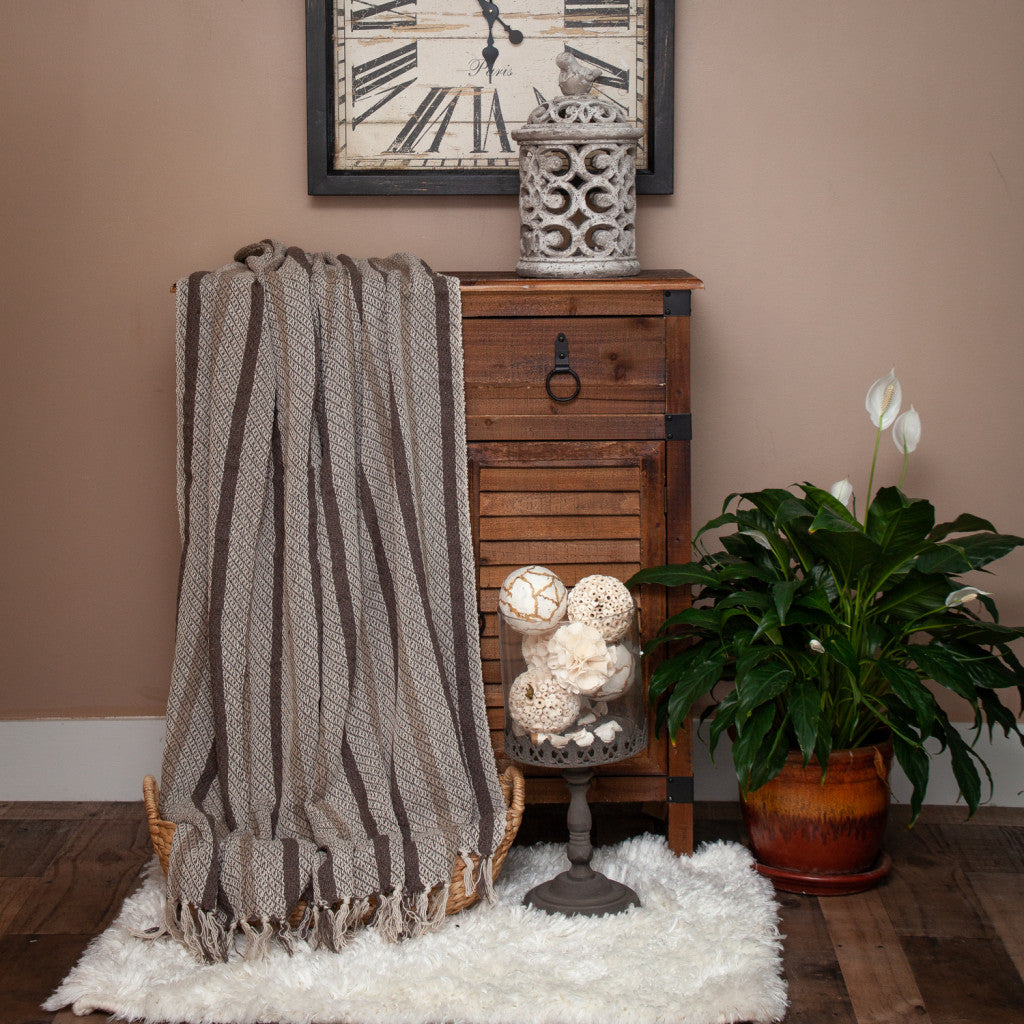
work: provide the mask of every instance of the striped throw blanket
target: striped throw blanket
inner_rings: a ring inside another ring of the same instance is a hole
[[[478,854],[481,891],[490,887],[490,856],[504,835],[505,813],[484,713],[467,490],[459,285],[406,254],[366,261],[305,252],[268,241],[243,250],[225,267],[177,282],[179,442],[178,497],[182,542],[175,655],[162,774],[162,815],[176,824],[168,872],[168,928],[200,957],[223,961],[239,938],[258,956],[273,934],[336,950],[367,920],[390,939],[413,933],[441,919],[456,856]]]

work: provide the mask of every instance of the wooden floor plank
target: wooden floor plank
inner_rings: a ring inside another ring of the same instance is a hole
[[[39,820],[7,819],[0,821],[0,877],[39,877],[62,848],[72,827],[72,823],[66,820],[52,819]]]
[[[1000,941],[971,938],[926,937],[903,937],[903,948],[925,1002],[929,1008],[932,1024],[963,1024],[968,1021],[983,1024],[1020,1024],[1024,1016],[1024,982],[1016,973]]]
[[[17,935],[0,936],[0,1024],[34,1024],[51,1021],[54,1015],[41,1009],[41,1004],[57,987],[77,960],[92,937],[92,932],[83,934]]]
[[[21,801],[0,803],[0,819],[47,820],[75,821],[98,818],[105,820],[133,820],[145,814],[141,796],[139,801],[53,801],[49,802]],[[141,795],[141,779],[138,787]]]
[[[1004,872],[982,872],[968,871],[967,879],[979,898],[987,916],[1013,963],[1020,977],[1024,979],[1024,874]]]
[[[918,1024],[933,1024],[908,961],[877,889],[869,892],[840,897],[822,898],[820,903],[836,955],[855,1013],[857,1024],[901,1024],[912,1021]]]
[[[948,842],[942,831],[945,826],[920,825],[910,834],[890,833],[887,839],[887,850],[895,865],[888,882],[878,890],[898,935],[991,938],[994,933],[978,898],[956,858],[951,856]]]
[[[144,821],[94,818],[78,820],[68,835],[60,853],[41,877],[42,883],[37,898],[27,902],[12,917],[6,928],[9,934],[47,934],[74,933],[84,928],[101,931],[112,919],[126,895],[136,888],[140,869],[152,856],[148,829]]]
[[[819,901],[814,897],[777,893],[780,910],[780,930],[784,937],[784,971],[787,983],[790,1007],[785,1019],[786,1024],[856,1024],[856,1019]]]

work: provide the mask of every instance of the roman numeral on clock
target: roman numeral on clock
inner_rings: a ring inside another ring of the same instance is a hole
[[[490,109],[486,121],[483,115],[483,89],[477,86],[474,91],[473,105],[474,139],[473,153],[484,153],[488,151],[487,145],[492,124],[502,153],[512,153],[512,147],[501,108],[497,90],[492,93]]]
[[[389,29],[415,27],[416,23],[415,9],[411,13],[401,11],[401,8],[411,7],[415,8],[416,0],[352,0],[350,11],[350,29],[354,31],[376,31]]]
[[[420,140],[432,127],[436,127],[432,142],[425,152],[438,152],[445,132],[452,118],[460,93],[450,87],[431,87],[427,95],[395,139],[387,149],[388,152],[415,153]],[[440,107],[449,93],[454,93],[446,109],[438,113]]]
[[[354,103],[375,97],[376,103],[351,118],[353,128],[377,111],[415,81],[415,76],[400,82],[395,81],[401,76],[417,68],[417,42],[411,42],[354,67],[352,73],[352,98]]]
[[[628,28],[631,0],[564,0],[564,23],[566,28]]]
[[[446,132],[451,123],[460,98],[467,90],[457,87],[431,87],[424,99],[388,148],[388,152],[411,154],[439,152]],[[500,152],[511,153],[513,149],[496,89],[491,91],[490,104],[485,113],[485,89],[476,86],[472,91],[473,153],[489,152],[492,130]],[[429,142],[424,149],[423,142]]]

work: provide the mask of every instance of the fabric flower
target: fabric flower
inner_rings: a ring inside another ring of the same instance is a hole
[[[865,406],[874,425],[884,430],[891,426],[899,414],[902,398],[901,386],[893,367],[887,375],[876,380],[868,390],[865,402]]]
[[[608,646],[598,629],[583,622],[571,622],[559,627],[548,643],[548,670],[567,689],[575,693],[587,695],[597,692],[608,680]]]
[[[894,424],[892,434],[895,445],[901,453],[908,454],[914,451],[918,445],[921,437],[921,423],[919,415],[911,404],[910,409],[898,417]]]

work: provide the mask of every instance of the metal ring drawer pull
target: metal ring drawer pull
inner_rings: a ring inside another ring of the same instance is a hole
[[[579,376],[571,367],[569,361],[568,341],[564,333],[560,333],[556,336],[555,347],[555,365],[548,373],[545,380],[545,388],[550,398],[555,402],[566,403],[573,401],[581,393],[581,382]],[[553,378],[562,375],[571,376],[575,382],[574,390],[568,396],[558,396],[552,391],[551,384]]]

